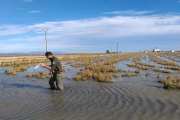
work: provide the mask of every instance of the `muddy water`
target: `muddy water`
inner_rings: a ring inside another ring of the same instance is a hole
[[[65,88],[65,91],[61,92],[49,90],[48,79],[43,80],[34,78],[27,78],[24,76],[28,73],[32,73],[36,72],[45,71],[44,69],[38,68],[37,71],[33,71],[33,67],[30,67],[27,72],[20,73],[16,76],[10,75],[5,75],[4,71],[10,68],[1,68],[0,71],[0,119],[4,120],[7,119],[40,119],[47,120],[51,119],[56,120],[91,120],[89,119],[98,120],[165,120],[179,120],[180,114],[180,91],[176,90],[164,90],[163,85],[157,83],[157,77],[158,73],[150,70],[152,74],[147,77],[145,75],[146,71],[142,71],[140,76],[128,78],[122,78],[114,79],[115,83],[100,83],[94,80],[89,80],[85,82],[81,81],[77,82],[71,78],[71,80],[63,79],[63,84]],[[71,76],[71,77],[75,76],[77,71],[82,68],[73,68],[67,64],[67,68],[72,70],[67,70],[64,74],[65,77]],[[123,69],[127,70],[129,69],[134,70],[134,68],[130,68],[126,66],[126,61],[121,62],[116,64],[117,67],[123,67]]]

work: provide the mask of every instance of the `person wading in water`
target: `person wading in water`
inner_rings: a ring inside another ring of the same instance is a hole
[[[64,88],[61,82],[62,82],[62,76],[63,76],[61,63],[60,62],[57,57],[53,56],[54,55],[50,52],[46,52],[45,54],[46,58],[50,60],[51,62],[51,66],[47,66],[42,63],[40,65],[44,68],[46,68],[50,70],[50,73],[52,73],[52,76],[49,81],[49,84],[52,90],[56,90],[57,89],[61,91],[65,89]],[[56,88],[54,83],[54,82],[56,82]]]

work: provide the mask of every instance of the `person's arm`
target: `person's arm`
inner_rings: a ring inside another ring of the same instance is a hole
[[[50,71],[54,71],[54,70],[57,66],[59,61],[55,56],[53,60],[51,63],[51,67]]]
[[[42,63],[40,65],[44,68],[46,68],[50,70],[51,70],[51,67],[47,66]]]
[[[53,62],[50,68],[52,68],[49,70],[53,71],[54,71],[54,70],[56,66],[56,64],[55,66],[56,62]]]

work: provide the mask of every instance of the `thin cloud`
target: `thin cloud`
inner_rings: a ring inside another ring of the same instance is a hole
[[[77,38],[82,38],[86,37],[91,38],[111,38],[126,37],[133,36],[160,35],[175,34],[179,34],[180,32],[180,15],[166,16],[162,15],[162,16],[158,15],[156,16],[124,16],[106,17],[90,19],[86,19],[70,21],[50,22],[48,22],[37,24],[26,26],[13,25],[5,26],[1,26],[0,29],[0,36],[11,35],[22,34],[31,31],[35,32],[37,34],[41,34],[43,33],[42,28],[47,27],[51,29],[48,33],[51,34],[59,36],[64,36],[62,37],[70,39]]]
[[[28,13],[40,13],[42,11],[28,11]]]
[[[32,2],[32,0],[24,0],[21,2]]]
[[[0,44],[1,51],[2,50],[6,50],[13,51],[18,49],[19,51],[32,50],[30,51],[35,50],[39,50],[37,49],[41,50],[45,49],[45,37],[43,36],[36,36],[38,37],[21,38],[15,38],[3,41],[4,42]],[[49,36],[47,36],[48,40],[48,49],[52,49],[50,50],[57,49],[86,49],[89,47],[85,45],[71,43],[67,43],[67,42],[63,40],[61,41],[57,41],[57,39],[60,39],[56,36],[47,35]],[[14,44],[11,44],[12,43]]]
[[[47,34],[48,43],[51,46],[55,46],[56,49],[63,48],[67,48],[69,47],[77,49],[80,48],[86,48],[92,44],[99,42],[103,44],[107,41],[112,41],[120,39],[131,39],[136,40],[135,37],[137,37],[146,39],[150,37],[159,36],[179,36],[180,32],[180,15],[166,15],[158,15],[152,16],[154,15],[138,16],[140,15],[134,16],[120,16],[106,17],[87,19],[73,20],[54,22],[46,22],[37,24],[27,25],[0,25],[0,37],[1,35],[0,41],[3,43],[15,43],[19,44],[21,43],[28,42],[26,44],[27,48],[32,48],[29,46],[41,46],[42,42],[45,46],[45,40],[43,28],[47,27],[51,29]],[[15,38],[21,36],[27,36],[30,31],[30,37]],[[38,49],[37,47],[33,49]],[[8,46],[8,48],[10,47],[12,46]]]
[[[0,36],[13,35],[22,34],[28,32],[28,30],[24,27],[26,26],[16,25],[2,25],[0,28]]]
[[[120,11],[106,12],[102,13],[105,14],[109,14],[122,15],[139,15],[150,14],[154,12],[155,11],[136,11],[132,10],[128,10],[126,11]]]

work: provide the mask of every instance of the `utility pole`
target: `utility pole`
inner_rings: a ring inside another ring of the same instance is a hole
[[[50,28],[45,28],[41,29],[45,32],[45,36],[46,44],[46,53],[48,51],[47,42],[47,33],[49,29]]]
[[[117,54],[118,52],[118,42],[117,44]]]
[[[112,43],[111,45],[111,54],[112,52]]]

